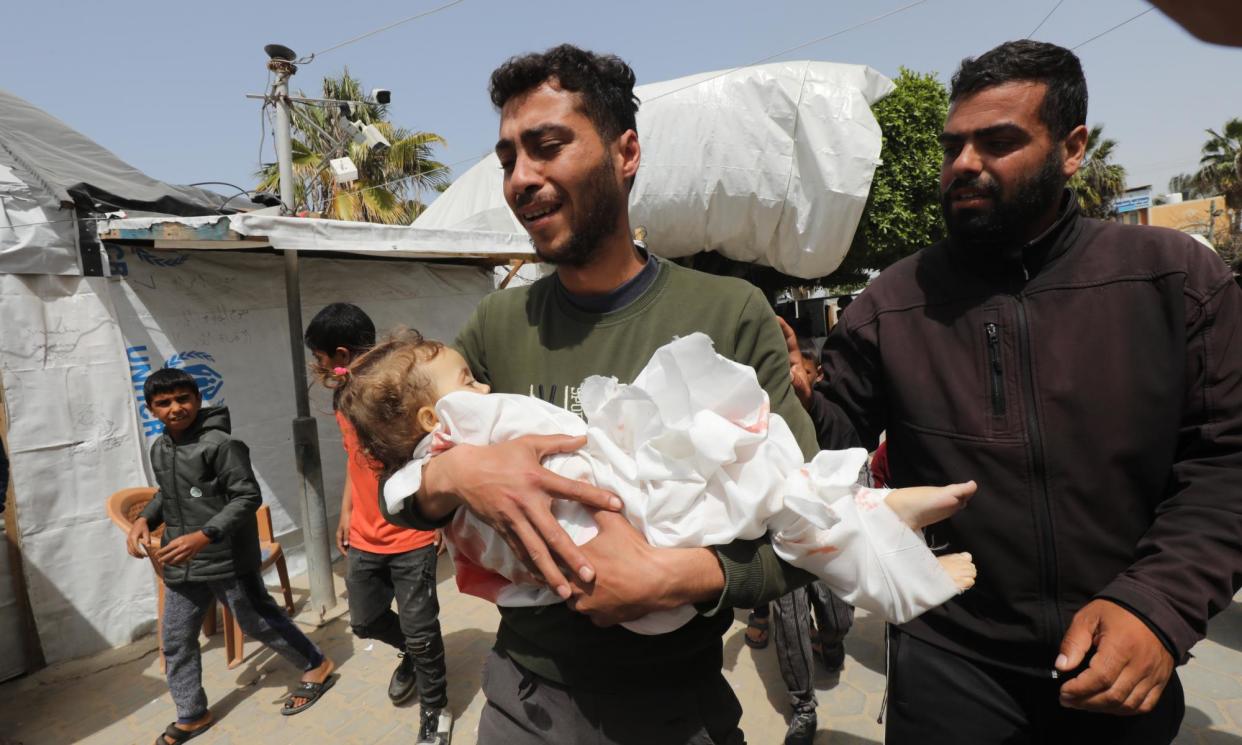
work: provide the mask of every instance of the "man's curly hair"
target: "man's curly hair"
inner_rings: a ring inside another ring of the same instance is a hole
[[[636,116],[639,100],[634,94],[635,74],[628,64],[615,55],[600,55],[566,43],[541,52],[511,57],[491,74],[489,89],[492,102],[499,111],[512,98],[532,90],[546,82],[554,81],[561,89],[579,94],[582,111],[592,123],[603,140],[610,142],[627,130],[636,130]]]

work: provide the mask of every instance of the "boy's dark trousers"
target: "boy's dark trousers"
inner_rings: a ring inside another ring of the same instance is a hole
[[[171,695],[176,706],[179,722],[188,723],[196,720],[207,712],[207,698],[201,684],[202,672],[198,635],[206,612],[213,598],[228,606],[245,634],[269,647],[303,672],[319,666],[324,658],[320,650],[292,621],[276,603],[264,585],[258,571],[227,579],[166,585],[162,629],[162,641],[166,664],[166,673]]]
[[[889,638],[890,671],[885,745],[1000,745],[1105,745],[1166,745],[1176,736],[1184,714],[1184,694],[1176,673],[1171,677],[1156,708],[1148,714],[1126,717],[1092,713],[1062,707],[1057,699],[1061,682],[978,663],[941,649],[890,627]]]
[[[852,607],[832,594],[822,582],[816,581],[805,587],[797,589],[773,601],[773,640],[782,677],[791,697],[791,703],[795,713],[814,711],[817,703],[813,684],[815,667],[810,632],[810,621],[813,614],[821,649],[826,653],[843,640],[852,626],[854,613]]]
[[[437,547],[430,545],[408,552],[392,554],[380,554],[349,547],[347,582],[352,631],[360,638],[376,639],[404,651],[412,657],[417,676],[420,701],[424,707],[441,708],[447,705],[446,667],[444,648],[438,616],[439,608],[436,590]],[[395,597],[399,612],[395,613],[390,608]]]

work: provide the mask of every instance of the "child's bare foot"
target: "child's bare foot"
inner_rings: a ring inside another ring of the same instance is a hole
[[[966,591],[974,585],[977,573],[977,568],[973,563],[971,553],[962,552],[938,557],[938,561],[948,574],[960,592]]]
[[[941,487],[915,487],[892,490],[885,498],[886,503],[912,530],[917,530],[950,517],[964,507],[976,490],[976,485],[974,481],[960,484],[952,484]]]

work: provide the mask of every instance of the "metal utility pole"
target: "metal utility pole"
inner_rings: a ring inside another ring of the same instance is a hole
[[[298,255],[297,250],[284,250],[286,296],[297,415],[292,424],[296,466],[301,480],[301,497],[304,547],[308,563],[311,602],[321,615],[337,604],[331,566],[330,544],[316,421],[310,414],[303,340]],[[284,46],[272,44],[264,48],[269,57],[268,68],[278,78],[272,90],[276,112],[275,141],[277,151],[281,200],[285,214],[292,214],[296,208],[292,167],[290,102],[288,94],[288,80],[297,70],[293,51]]]

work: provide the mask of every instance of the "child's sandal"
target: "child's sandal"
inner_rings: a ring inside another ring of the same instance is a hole
[[[198,736],[209,730],[214,723],[214,719],[206,725],[194,730],[185,730],[177,727],[175,722],[170,724],[161,735],[157,736],[154,745],[169,745],[170,742],[174,745],[185,742]]]
[[[744,639],[747,646],[753,649],[763,649],[767,647],[769,643],[769,634],[770,622],[769,617],[759,617],[753,611],[748,615],[747,622],[747,627],[744,635]]]

